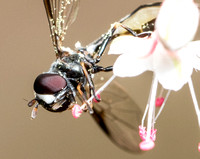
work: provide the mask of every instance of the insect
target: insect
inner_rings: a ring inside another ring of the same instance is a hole
[[[110,41],[115,38],[127,34],[131,34],[138,37],[150,36],[152,31],[154,30],[154,22],[159,10],[160,3],[156,3],[148,5],[141,6],[118,22],[113,24],[109,30],[99,38],[85,47],[78,46],[73,50],[67,47],[62,46],[68,28],[76,19],[80,1],[78,0],[43,0],[46,11],[48,21],[53,45],[56,57],[56,59],[52,64],[48,72],[40,74],[35,80],[34,84],[35,98],[28,103],[28,106],[34,106],[32,113],[32,118],[35,118],[37,113],[38,107],[40,105],[50,112],[61,112],[72,108],[77,102],[76,98],[78,97],[81,102],[87,104],[83,111],[89,111],[97,122],[111,139],[118,145],[123,148],[130,151],[139,152],[137,144],[139,141],[135,135],[137,131],[137,127],[134,126],[139,124],[139,120],[141,113],[137,106],[125,92],[118,85],[114,85],[104,92],[107,96],[103,95],[102,101],[94,107],[89,103],[87,101],[89,97],[93,95],[95,99],[99,102],[100,100],[95,93],[95,87],[98,83],[98,82],[94,84],[93,79],[94,74],[102,72],[108,72],[112,71],[112,66],[103,67],[98,64],[104,52]],[[136,124],[130,126],[134,120]],[[135,143],[131,145],[130,141]],[[123,102],[119,101],[120,98]],[[114,112],[121,112],[122,113],[116,113]]]

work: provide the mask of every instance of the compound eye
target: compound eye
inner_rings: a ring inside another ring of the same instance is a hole
[[[43,73],[45,74],[40,74],[35,80],[34,85],[34,89],[37,94],[54,94],[58,92],[64,88],[65,86],[66,88],[67,83],[64,78],[57,74]]]

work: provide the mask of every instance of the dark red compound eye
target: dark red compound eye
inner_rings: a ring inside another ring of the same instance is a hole
[[[57,74],[43,73],[45,74],[40,74],[35,80],[34,85],[34,89],[36,93],[41,94],[54,94],[58,92],[64,88],[65,86],[66,88],[67,83],[64,78]]]

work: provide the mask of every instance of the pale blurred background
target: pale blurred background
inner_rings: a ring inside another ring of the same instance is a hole
[[[33,89],[32,87],[35,77],[42,72],[47,71],[50,65],[55,58],[49,35],[49,30],[45,11],[42,0],[14,0],[12,1],[2,1],[0,8],[0,33],[1,37],[0,42],[0,51],[1,55],[0,62],[0,97],[1,101],[0,120],[0,159],[62,159],[66,158],[73,159],[99,159],[103,158],[124,159],[167,159],[171,158],[192,159],[196,159],[200,157],[200,153],[197,149],[198,142],[200,141],[200,133],[191,97],[189,92],[188,85],[185,85],[181,91],[177,92],[173,92],[170,96],[166,106],[157,123],[158,132],[157,136],[156,147],[151,151],[140,154],[134,154],[128,153],[118,148],[108,139],[91,118],[89,114],[85,113],[80,119],[74,119],[70,112],[66,112],[58,114],[48,112],[42,108],[39,109],[38,117],[31,122],[30,115],[32,108],[27,107],[27,100],[33,99]],[[156,1],[148,0],[82,0],[77,20],[69,29],[67,33],[66,46],[73,48],[76,41],[80,41],[82,45],[86,45],[107,31],[111,24],[131,12],[141,4],[151,3]],[[147,100],[151,79],[148,72],[142,76],[136,78],[126,79],[124,86],[143,112]],[[196,72],[193,76],[198,99],[200,99],[200,77]],[[106,66],[111,63],[106,56],[101,60]]]

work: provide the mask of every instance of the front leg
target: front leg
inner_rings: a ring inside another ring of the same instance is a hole
[[[93,114],[93,110],[91,105],[90,107],[90,105],[87,101],[87,94],[85,89],[80,82],[77,87],[77,91],[79,92],[80,96],[81,99],[83,103],[81,104],[85,103],[87,107],[88,111],[89,109],[90,114]]]
[[[101,37],[90,44],[85,48],[85,51],[89,53],[93,58],[94,56],[93,60],[94,62],[92,63],[97,63],[101,60],[101,56],[102,56],[108,44],[113,38],[116,34],[116,32],[115,32],[118,28],[122,28],[126,30],[127,32],[133,36],[138,37],[143,37],[150,36],[152,32],[146,31],[139,33],[137,33],[137,30],[133,30],[125,25],[119,22],[115,22],[115,23],[111,25],[111,27],[106,34],[102,35]],[[118,34],[121,35],[121,33]]]
[[[94,65],[91,72],[93,73],[104,72],[109,72],[113,70],[113,66],[102,67],[102,66],[95,65],[95,67]]]
[[[88,82],[89,86],[89,87],[91,91],[94,96],[95,99],[99,102],[100,102],[100,99],[96,96],[95,91],[95,89],[91,76],[89,75],[84,63],[84,62],[79,63],[81,64],[83,71]]]

